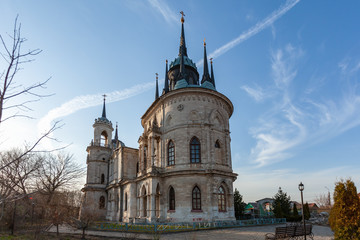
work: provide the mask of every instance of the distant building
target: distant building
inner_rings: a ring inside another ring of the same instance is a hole
[[[89,207],[103,218],[113,221],[132,222],[163,222],[167,221],[176,222],[199,221],[234,220],[233,184],[237,176],[232,169],[229,119],[233,112],[233,106],[230,100],[216,90],[212,63],[209,71],[205,42],[204,44],[204,70],[201,80],[195,64],[188,56],[185,40],[184,27],[184,17],[182,21],[179,54],[172,63],[166,65],[164,88],[160,96],[158,89],[158,83],[156,78],[155,100],[141,118],[141,123],[144,130],[138,141],[139,149],[129,148],[119,139],[117,125],[113,139],[113,125],[106,117],[105,98],[103,108],[102,116],[96,119],[93,125],[94,131],[94,137],[87,149],[87,180],[83,189],[85,196],[82,208]]]

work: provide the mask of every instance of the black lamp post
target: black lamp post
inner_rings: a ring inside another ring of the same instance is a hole
[[[304,215],[304,210],[303,195],[304,185],[302,183],[301,181],[298,187],[301,193],[301,197],[302,209],[302,218],[304,230],[305,236],[304,234],[304,239],[306,240],[306,227]]]

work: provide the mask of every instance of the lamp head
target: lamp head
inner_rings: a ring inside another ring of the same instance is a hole
[[[304,185],[302,183],[301,181],[298,187],[300,191],[303,191],[304,189]]]

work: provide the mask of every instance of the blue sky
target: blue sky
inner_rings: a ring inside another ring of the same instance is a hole
[[[299,201],[300,195],[297,187],[301,180],[305,186],[305,199],[311,203],[317,195],[326,193],[328,188],[332,190],[336,181],[350,177],[360,186],[360,126],[360,33],[358,29],[360,1],[285,1],[165,1],[161,0],[135,1],[34,1],[2,0],[0,7],[0,34],[11,32],[17,13],[22,24],[21,34],[28,39],[23,49],[39,48],[44,51],[18,74],[18,82],[27,83],[52,78],[43,92],[56,94],[33,104],[34,111],[29,113],[35,120],[16,119],[4,123],[0,128],[2,150],[31,141],[54,120],[61,120],[64,126],[53,134],[63,145],[71,144],[66,150],[73,153],[76,161],[85,166],[86,148],[93,136],[92,123],[101,113],[102,94],[108,94],[107,116],[113,123],[118,122],[120,139],[128,146],[137,148],[137,141],[142,132],[140,118],[154,99],[155,73],[159,73],[160,85],[162,90],[166,59],[171,61],[177,56],[180,37],[180,10],[185,12],[185,34],[189,57],[198,64],[198,72],[202,75],[203,39],[206,38],[208,57],[214,57],[214,68],[217,90],[225,95],[233,102],[235,110],[230,122],[233,170],[240,175],[234,185],[244,197],[246,202],[274,196],[279,186],[295,200]],[[43,147],[58,146],[53,142],[45,142]],[[4,69],[4,62],[0,62],[0,69]]]

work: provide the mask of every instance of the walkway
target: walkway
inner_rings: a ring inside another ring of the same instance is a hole
[[[206,240],[210,239],[237,240],[263,240],[266,233],[275,233],[275,227],[280,225],[268,225],[266,226],[243,227],[235,228],[224,229],[206,230],[189,232],[177,233],[164,233],[159,235],[161,240]],[[101,236],[116,238],[117,237],[137,239],[154,239],[155,235],[147,234],[129,233],[110,231],[87,231],[86,235]],[[314,236],[314,240],[334,240],[333,233],[329,227],[322,226],[318,226],[314,225],[313,228]],[[59,229],[61,233],[81,234],[81,230],[72,229],[68,227],[63,226]],[[56,228],[52,227],[48,232],[56,232]]]

